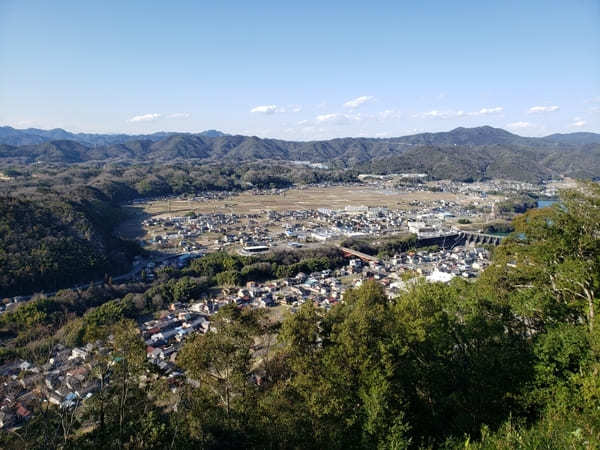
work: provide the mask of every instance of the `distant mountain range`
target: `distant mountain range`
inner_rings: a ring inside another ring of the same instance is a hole
[[[475,128],[457,128],[448,132],[426,133],[394,138],[345,138],[322,141],[295,142],[249,136],[229,135],[213,130],[195,134],[162,132],[149,135],[115,135],[71,133],[61,129],[49,130],[17,130],[10,127],[0,127],[0,164],[4,166],[37,163],[71,164],[92,161],[174,161],[191,160],[233,162],[260,160],[286,160],[319,162],[338,167],[354,167],[360,170],[380,173],[404,171],[426,172],[437,178],[468,179],[480,179],[497,177],[528,181],[537,181],[559,175],[589,178],[600,178],[600,134],[590,133],[556,134],[540,138],[522,137],[501,129],[484,126]]]
[[[22,129],[16,129],[8,126],[0,127],[0,144],[5,144],[15,146],[34,145],[50,141],[69,140],[88,146],[97,146],[117,144],[133,140],[142,140],[157,141],[169,136],[179,134],[185,134],[187,133],[167,132],[161,132],[145,135],[111,134],[81,133],[72,133],[60,128],[46,130],[34,128]],[[225,134],[216,130],[208,130],[195,135],[211,137],[223,136]]]

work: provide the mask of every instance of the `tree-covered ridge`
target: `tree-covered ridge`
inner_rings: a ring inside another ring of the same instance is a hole
[[[104,201],[91,197],[77,201],[69,201],[48,193],[43,200],[23,199],[12,197],[0,197],[0,297],[30,293],[37,290],[55,290],[62,287],[101,278],[106,274],[124,271],[128,268],[134,249],[130,244],[118,240],[111,235],[112,225],[119,215]]]
[[[324,182],[357,182],[357,171],[343,169],[331,170],[288,164],[284,162],[276,163],[255,162],[243,164],[222,164],[204,165],[185,163],[124,165],[118,164],[96,166],[46,167],[15,167],[1,171],[11,179],[0,184],[0,191],[8,195],[24,195],[28,198],[42,198],[48,192],[54,192],[60,195],[71,195],[72,191],[77,189],[80,196],[91,195],[117,203],[145,197],[192,194],[208,191],[239,191],[251,189],[276,188]]]
[[[58,133],[56,139],[19,146],[0,143],[0,165],[29,165],[35,163],[69,164],[99,161],[121,162],[178,161],[227,162],[236,164],[259,160],[320,162],[330,166],[359,168],[364,171],[383,173],[396,172],[426,172],[435,178],[463,180],[469,179],[500,178],[528,181],[537,181],[560,175],[593,178],[600,176],[600,136],[593,134],[554,135],[543,138],[525,138],[494,127],[485,126],[474,128],[458,128],[449,132],[420,134],[395,138],[376,139],[372,138],[342,138],[325,141],[296,142],[245,136],[189,134],[168,134],[112,141],[103,145],[90,144],[74,135]]]
[[[555,207],[528,212],[514,221],[515,232],[496,250],[492,264],[475,283],[457,279],[448,285],[416,283],[410,291],[390,300],[375,280],[347,292],[342,302],[326,312],[308,302],[280,324],[269,322],[260,310],[225,307],[210,319],[212,331],[189,338],[176,360],[186,373],[186,382],[164,384],[145,362],[143,345],[132,322],[118,320],[134,315],[134,296],[109,302],[83,315],[84,326],[97,326],[85,339],[108,339],[110,353],[99,354],[98,375],[109,382],[65,425],[69,412],[48,406],[16,434],[5,434],[0,437],[3,448],[237,448],[315,449],[320,448],[400,449],[405,448],[597,448],[600,444],[600,382],[600,334],[597,313],[600,302],[600,186],[589,184],[564,194]],[[211,277],[228,270],[239,270],[250,262],[220,254],[192,266],[193,274]],[[50,320],[58,309],[43,301],[35,312],[22,316]],[[173,294],[205,281],[182,278],[172,288]]]

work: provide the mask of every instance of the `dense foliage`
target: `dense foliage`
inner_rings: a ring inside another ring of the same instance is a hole
[[[51,192],[63,195],[83,186],[92,188],[110,201],[119,203],[141,198],[175,195],[192,195],[207,191],[239,191],[257,188],[282,188],[294,185],[328,182],[357,182],[356,172],[349,170],[328,170],[283,163],[266,163],[258,162],[234,165],[230,164],[204,165],[182,162],[181,163],[132,165],[120,164],[96,166],[92,165],[82,165],[36,168],[19,166],[3,169],[1,173],[10,174],[11,180],[0,183],[0,191],[10,195],[18,194],[39,197]]]
[[[64,199],[48,193],[43,200],[18,199],[13,197],[0,197],[0,297],[44,290],[55,290],[60,287],[71,286],[78,283],[101,278],[107,273],[126,271],[129,266],[129,260],[136,251],[135,246],[113,237],[110,232],[110,224],[119,216],[105,201],[89,197],[85,200]]]
[[[496,203],[496,208],[498,212],[502,214],[511,213],[523,213],[530,209],[536,208],[537,204],[537,199],[532,197],[528,195],[524,195],[512,198],[507,200]]]

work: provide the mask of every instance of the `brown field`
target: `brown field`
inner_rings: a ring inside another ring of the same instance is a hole
[[[126,207],[131,214],[131,219],[122,223],[118,231],[121,236],[131,238],[141,238],[146,234],[139,224],[142,220],[150,216],[164,216],[183,215],[188,212],[205,213],[219,213],[258,214],[270,210],[279,211],[326,208],[342,209],[348,206],[380,206],[392,209],[411,209],[410,201],[429,202],[443,200],[466,204],[475,202],[492,204],[493,196],[483,199],[473,196],[440,192],[409,192],[387,191],[374,186],[334,186],[330,187],[312,187],[287,190],[281,194],[257,195],[250,192],[244,192],[226,199],[201,201],[191,200],[159,200]]]
[[[234,212],[242,214],[257,213],[267,210],[281,211],[286,210],[314,209],[321,208],[342,209],[347,205],[383,206],[391,208],[409,208],[409,202],[416,200],[425,202],[439,200],[455,201],[461,203],[469,203],[475,200],[482,200],[475,197],[448,193],[428,192],[388,192],[376,188],[361,186],[354,187],[342,186],[335,187],[298,189],[289,190],[280,195],[255,195],[249,192],[245,192],[225,200],[209,200],[205,201],[183,200],[165,200],[150,202],[136,208],[143,208],[145,213],[152,215],[163,215],[184,214],[190,211],[201,213],[230,213]]]

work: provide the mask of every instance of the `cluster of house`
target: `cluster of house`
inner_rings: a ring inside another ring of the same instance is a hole
[[[484,197],[490,193],[502,193],[502,195],[516,194],[524,192],[541,192],[543,189],[543,185],[534,184],[530,183],[517,181],[496,179],[469,183],[446,180],[440,180],[435,183],[435,187],[444,192],[463,194],[469,194]]]
[[[206,303],[196,303],[189,305],[175,303],[170,305],[169,312],[156,319],[145,322],[141,327],[142,336],[145,341],[148,360],[167,375],[175,375],[179,373],[175,363],[178,350],[187,336],[196,332],[206,333],[209,327],[208,313],[213,312],[209,309],[205,309]]]
[[[227,214],[219,213],[188,217],[151,218],[143,223],[153,236],[149,243],[163,247],[183,247],[187,252],[200,249],[196,239],[207,233],[215,233],[220,236],[213,242],[216,248],[233,244],[249,246],[290,239],[290,234],[281,235],[281,227],[286,225],[293,229],[288,232],[297,234],[298,240],[306,239],[325,240],[357,234],[382,234],[402,231],[402,221],[406,222],[416,212],[364,206],[350,206],[343,210],[331,211],[325,208],[315,210],[275,212],[267,210],[260,214]],[[358,176],[364,181],[384,190],[409,192],[436,190],[449,193],[469,195],[475,199],[471,208],[452,202],[440,205],[430,201],[415,201],[413,205],[421,209],[415,214],[445,214],[443,220],[452,217],[471,217],[479,214],[475,207],[487,204],[484,199],[491,193],[505,195],[532,192],[541,194],[556,193],[553,189],[543,185],[506,180],[491,180],[469,183],[446,180],[423,183],[428,177],[424,174],[365,175]],[[234,196],[236,192],[206,192],[198,195],[194,200],[224,199]],[[283,194],[288,188],[261,190],[257,189],[250,191],[255,195]],[[418,182],[414,184],[389,187],[390,183],[397,180]],[[313,186],[294,187],[301,190]],[[332,183],[323,186],[336,185]]]
[[[148,219],[143,224],[155,234],[150,243],[180,248],[185,251],[198,251],[206,248],[198,243],[198,239],[206,233],[213,233],[218,236],[210,244],[212,249],[219,249],[232,245],[238,245],[242,248],[257,246],[273,246],[303,242],[319,242],[364,235],[379,236],[404,232],[439,234],[451,231],[451,220],[457,217],[472,217],[480,213],[456,202],[440,200],[426,202],[412,201],[410,210],[358,205],[336,210],[325,208],[302,210],[277,211],[269,210],[261,214],[214,213],[194,216],[178,216]],[[420,229],[415,230],[416,222]]]
[[[150,362],[156,365],[167,376],[174,377],[182,374],[175,363],[177,355],[187,336],[195,332],[206,333],[210,328],[210,316],[223,306],[229,304],[251,308],[267,308],[282,304],[289,305],[293,310],[304,302],[310,301],[327,310],[342,299],[344,292],[350,288],[360,286],[365,280],[372,279],[376,280],[384,286],[388,295],[394,296],[408,289],[410,283],[421,277],[430,282],[448,282],[455,277],[471,278],[475,276],[488,265],[489,252],[486,248],[458,247],[448,250],[407,252],[382,261],[374,258],[370,262],[355,258],[350,260],[346,266],[333,271],[327,270],[307,274],[299,273],[291,278],[274,280],[263,283],[250,281],[244,286],[233,291],[224,290],[218,296],[189,304],[177,303],[170,305],[169,311],[159,318],[144,323],[141,327],[142,336],[145,340],[147,356]],[[410,272],[413,278],[409,280],[402,274]]]
[[[403,284],[404,274],[408,272],[416,277],[422,277],[431,282],[447,282],[457,276],[465,278],[476,277],[489,263],[489,251],[484,248],[460,247],[452,249],[444,249],[432,252],[428,251],[406,252],[385,260],[374,258],[367,262],[357,258],[351,259],[346,266],[333,271],[327,270],[309,274],[299,273],[293,278],[274,281],[263,284],[251,282],[246,291],[242,289],[233,295],[219,300],[227,303],[233,301],[241,305],[245,304],[255,307],[264,307],[283,302],[293,305],[300,304],[306,301],[312,301],[326,308],[340,301],[346,289],[359,286],[367,279],[373,279],[383,284],[389,296],[394,296],[407,289],[407,285]]]
[[[187,304],[175,303],[157,319],[149,320],[140,326],[141,334],[145,342],[148,361],[153,364],[171,381],[183,375],[175,363],[178,352],[188,336],[195,333],[207,333],[210,329],[210,317],[221,307],[230,303],[249,308],[267,308],[280,304],[289,305],[293,313],[298,305],[310,301],[327,310],[342,299],[344,292],[350,288],[360,286],[365,280],[374,279],[384,285],[387,295],[394,296],[409,288],[410,283],[419,278],[432,282],[448,282],[455,277],[473,278],[490,263],[488,249],[464,246],[434,251],[405,252],[383,260],[377,258],[361,259],[350,259],[346,266],[332,271],[328,270],[311,273],[299,273],[293,277],[260,283],[252,281],[234,291],[224,290],[218,296]],[[46,363],[40,366],[21,360],[10,361],[0,366],[0,428],[18,426],[30,418],[40,401],[47,401],[59,407],[68,408],[90,397],[99,387],[99,379],[93,375],[99,355],[110,355],[110,349],[98,341],[82,347],[73,348],[57,345],[53,348]]]
[[[465,182],[449,180],[431,180],[427,174],[412,173],[408,174],[392,174],[384,175],[362,174],[357,177],[362,181],[377,186],[383,189],[391,189],[400,190],[406,192],[423,192],[431,190],[450,193],[473,195],[483,197],[490,193],[516,194],[524,192],[535,192],[542,193],[545,188],[544,183],[538,184],[509,180],[493,179],[469,183]]]
[[[168,196],[148,197],[137,199],[132,200],[127,204],[144,204],[148,203],[151,204],[158,201],[162,202],[170,200],[174,200],[178,201],[185,200],[201,201],[214,200],[220,200],[227,199],[236,194],[236,192],[232,191],[204,191],[196,193],[192,198],[185,198],[180,196],[172,195]]]
[[[433,252],[422,251],[414,252],[410,252],[391,258],[388,264],[391,266],[392,270],[411,271],[426,278],[428,282],[447,282],[457,276],[465,278],[474,278],[489,265],[490,253],[488,249],[481,247],[458,246],[452,249],[443,249]],[[401,284],[398,284],[399,289],[405,287]]]
[[[259,239],[269,238],[268,230],[258,222],[259,214],[214,213],[191,216],[178,216],[158,218],[151,218],[143,222],[144,227],[152,231],[153,236],[149,243],[159,245],[163,247],[172,247],[177,246],[186,251],[200,250],[204,247],[197,244],[197,238],[206,233],[213,233],[221,236],[213,242],[215,246],[238,242],[244,245],[249,245]]]
[[[0,428],[5,429],[22,425],[26,421],[31,418],[34,411],[42,402],[48,402],[61,408],[69,408],[92,396],[99,389],[100,383],[99,379],[94,374],[94,369],[99,360],[99,355],[109,355],[110,349],[97,342],[88,344],[84,347],[69,348],[59,344],[52,349],[46,364],[38,365],[20,359],[7,362],[0,366]]]
[[[265,308],[274,306],[281,302],[295,306],[305,301],[312,300],[324,306],[328,306],[340,300],[344,290],[339,279],[328,270],[308,275],[301,273],[290,279],[276,280],[265,283],[249,282],[233,292],[222,293],[217,297],[195,302],[189,304],[173,303],[161,317],[143,323],[140,328],[142,336],[145,342],[148,361],[156,366],[167,377],[173,379],[183,374],[176,364],[176,358],[187,337],[194,333],[207,333],[210,328],[210,316],[225,305],[234,304],[240,307],[257,308]]]

